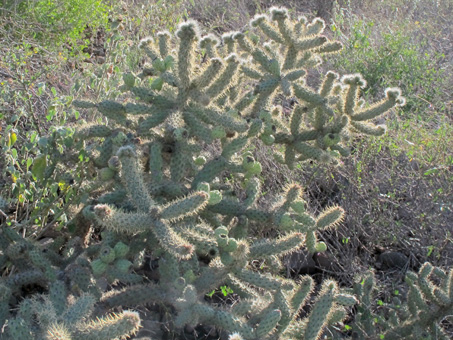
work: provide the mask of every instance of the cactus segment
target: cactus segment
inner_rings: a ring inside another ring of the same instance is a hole
[[[116,231],[133,234],[139,232],[149,230],[154,220],[148,215],[143,213],[129,213],[120,211],[113,208],[107,205],[96,205],[94,208],[94,213],[98,221],[109,230]]]
[[[234,54],[232,54],[225,59],[227,64],[224,70],[216,80],[206,89],[205,93],[207,97],[213,100],[224,91],[228,89],[234,83],[240,63],[239,58]]]
[[[138,330],[140,326],[140,318],[137,312],[125,311],[119,314],[112,314],[89,323],[83,323],[79,325],[76,331],[72,334],[72,339],[77,340],[87,340],[110,339],[114,339],[128,335],[135,334]]]
[[[319,336],[323,329],[323,327],[326,323],[331,312],[334,302],[334,297],[336,288],[336,284],[333,282],[327,282],[329,281],[323,283],[322,289],[317,300],[314,305],[313,310],[311,311],[304,335],[304,339],[311,340],[315,340],[319,339]]]
[[[160,243],[169,253],[178,258],[183,259],[188,259],[191,255],[193,251],[194,246],[184,240],[167,225],[167,224],[160,221],[156,221],[153,226],[152,231],[155,236]]]
[[[313,290],[314,283],[312,279],[308,276],[304,276],[298,286],[299,288],[295,290],[295,291],[290,301],[291,308],[295,311],[296,314],[305,303],[306,301],[309,297]]]
[[[263,241],[250,245],[250,256],[253,258],[261,258],[266,256],[275,255],[284,255],[290,253],[294,251],[302,246],[304,242],[304,236],[300,233],[293,233],[285,236],[279,239],[270,241],[263,240]]]
[[[88,126],[80,129],[75,135],[77,137],[83,139],[88,139],[96,137],[109,137],[112,133],[112,129],[104,125],[90,125]]]
[[[212,82],[218,75],[224,66],[223,62],[221,59],[217,58],[212,58],[211,60],[210,58],[210,63],[205,69],[201,71],[201,73],[198,77],[193,80],[193,86],[197,87],[197,88],[201,89],[205,88],[211,84]]]
[[[256,335],[258,338],[262,338],[269,334],[277,325],[277,324],[280,320],[282,316],[282,314],[280,310],[276,309],[267,313],[256,329]]]
[[[345,212],[344,211],[341,207],[335,206],[322,211],[324,212],[318,217],[318,218],[316,222],[316,229],[322,230],[323,229],[336,226],[337,225],[343,220]]]
[[[189,21],[180,25],[176,34],[176,35],[180,40],[178,55],[178,63],[177,67],[179,82],[183,88],[188,88],[190,84],[190,76],[194,62],[194,55],[196,43],[199,39],[199,31],[198,24],[193,21]]]
[[[209,198],[209,195],[202,191],[198,191],[191,195],[171,203],[160,211],[160,218],[164,220],[175,220],[196,214],[197,212],[205,207]]]
[[[259,273],[243,269],[235,272],[234,274],[237,278],[257,287],[259,287],[268,290],[276,290],[281,289],[282,283],[276,279],[263,275]]]
[[[148,212],[154,203],[146,189],[141,173],[139,171],[139,167],[136,153],[131,147],[127,146],[128,147],[123,147],[118,150],[118,156],[120,160],[122,165],[122,169],[123,173],[122,178],[127,188],[129,193],[133,198],[137,208],[143,212]]]
[[[405,104],[404,98],[402,98],[399,90],[387,89],[386,93],[387,95],[387,99],[375,104],[369,108],[353,115],[351,117],[352,120],[357,122],[370,120],[385,113],[396,105],[400,106]]]
[[[171,112],[172,111],[166,110],[158,110],[158,111],[154,113],[149,117],[144,120],[140,123],[138,128],[140,132],[141,133],[145,134],[146,133],[151,129],[159,125],[165,121]]]

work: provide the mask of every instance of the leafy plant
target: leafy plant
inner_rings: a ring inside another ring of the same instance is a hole
[[[345,48],[334,60],[335,68],[347,71],[355,70],[364,74],[370,86],[367,93],[373,97],[377,96],[377,92],[391,84],[397,84],[404,92],[408,93],[407,105],[401,110],[412,115],[422,114],[431,106],[435,106],[444,111],[445,107],[441,102],[443,82],[447,75],[438,66],[446,56],[442,53],[429,54],[426,50],[426,45],[430,42],[426,38],[420,42],[414,43],[414,37],[405,29],[394,31],[385,31],[373,21],[359,18],[348,11],[337,6],[331,28],[336,38],[344,42]],[[343,33],[348,30],[348,39]]]
[[[86,45],[84,33],[88,27],[91,32],[95,32],[99,28],[106,28],[107,24],[110,5],[106,2],[102,0],[39,0],[35,1],[22,1],[17,7],[14,3],[6,7],[5,13],[15,13],[18,17],[36,25],[40,29],[35,30],[35,38],[49,48],[54,48],[58,46],[64,45],[71,49],[74,54],[80,53]]]

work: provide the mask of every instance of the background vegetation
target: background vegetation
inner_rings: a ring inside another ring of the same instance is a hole
[[[365,92],[368,99],[377,100],[387,86],[399,86],[408,101],[406,106],[387,116],[388,135],[356,142],[353,154],[338,167],[332,168],[304,163],[292,172],[277,164],[258,147],[255,151],[263,165],[262,179],[266,192],[263,201],[272,196],[288,181],[298,181],[306,187],[306,197],[315,213],[332,204],[340,204],[348,215],[340,229],[321,235],[330,248],[326,254],[308,259],[302,256],[288,260],[288,270],[309,272],[319,277],[332,276],[345,285],[350,285],[355,275],[370,267],[376,269],[380,284],[385,285],[389,294],[400,286],[403,270],[419,268],[420,264],[429,261],[438,266],[451,267],[453,263],[453,129],[452,121],[453,41],[449,13],[453,13],[453,2],[449,0],[318,1],[226,0],[110,1],[102,0],[72,0],[30,1],[9,0],[0,2],[0,215],[1,223],[21,225],[29,236],[38,239],[64,229],[74,213],[68,209],[68,202],[81,200],[79,184],[88,173],[82,156],[73,172],[71,185],[43,179],[42,170],[48,161],[39,151],[47,145],[44,136],[53,133],[59,137],[57,147],[70,143],[74,127],[85,122],[101,120],[100,116],[84,117],[70,104],[75,97],[96,100],[118,98],[122,72],[137,71],[144,61],[136,50],[139,39],[163,29],[174,31],[179,22],[192,18],[200,21],[205,28],[219,33],[244,26],[252,16],[276,5],[283,5],[310,18],[321,15],[327,22],[330,36],[343,42],[344,50],[311,74],[308,81],[318,84],[323,73],[332,68],[342,73],[361,72],[369,84]],[[391,263],[381,254],[392,254],[406,260],[404,268]]]

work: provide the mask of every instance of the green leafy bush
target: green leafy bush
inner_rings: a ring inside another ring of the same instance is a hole
[[[381,89],[393,84],[399,86],[404,92],[409,94],[407,98],[407,105],[401,110],[412,115],[421,115],[434,105],[440,110],[445,110],[445,104],[441,102],[443,95],[442,91],[446,77],[445,73],[439,66],[445,58],[445,54],[426,51],[430,41],[425,37],[417,37],[413,32],[409,32],[404,28],[385,31],[372,20],[362,19],[346,11],[337,8],[334,14],[333,23],[331,27],[335,37],[344,43],[345,48],[337,57],[333,58],[335,68],[348,72],[354,70],[364,75],[370,86],[366,92],[374,98]],[[420,22],[415,22],[413,26],[420,28]],[[348,38],[343,34],[347,31]]]
[[[36,39],[43,42],[47,47],[56,47],[64,44],[72,49],[76,54],[83,49],[85,42],[84,32],[88,28],[94,33],[98,28],[107,26],[108,17],[110,5],[105,0],[38,0],[36,1],[23,1],[16,7],[17,15],[22,18],[28,21],[28,24],[36,27],[35,34]],[[13,8],[12,3],[9,7]]]
[[[58,94],[54,87],[49,88],[46,84],[49,75],[55,72],[58,68],[53,65],[40,65],[40,72],[34,72],[34,68],[39,59],[40,49],[26,43],[22,43],[4,54],[0,60],[3,65],[8,65],[8,80],[0,81],[0,118],[2,119],[0,137],[0,145],[3,153],[1,178],[7,180],[8,185],[2,185],[0,189],[3,199],[7,202],[7,206],[16,212],[17,219],[26,224],[44,227],[50,224],[67,222],[63,204],[68,201],[75,191],[69,186],[62,182],[44,178],[44,172],[47,166],[51,166],[52,162],[45,153],[48,148],[62,151],[63,147],[69,146],[72,129],[66,125],[69,119],[66,109],[72,98]],[[48,145],[48,133],[53,135],[54,145]]]

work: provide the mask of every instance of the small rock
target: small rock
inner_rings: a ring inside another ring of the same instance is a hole
[[[187,324],[186,326],[185,324],[184,331],[184,332],[189,333],[193,333],[195,329],[192,325]]]
[[[213,338],[218,338],[218,334],[216,329],[215,327],[211,325],[206,325],[208,326],[203,326],[203,331],[206,337]]]
[[[382,267],[380,268],[385,269],[404,269],[409,264],[409,260],[407,256],[399,252],[385,252],[381,254],[380,253],[379,260],[381,263]]]
[[[413,160],[411,160],[408,167],[410,168],[408,169],[415,171],[419,171],[420,167],[419,163],[417,161]]]
[[[288,277],[295,274],[311,274],[315,272],[317,266],[314,260],[312,254],[304,250],[300,250],[293,253],[286,258],[285,262],[288,273]]]
[[[314,260],[316,264],[321,270],[325,270],[334,272],[339,271],[339,269],[336,264],[333,255],[323,252],[321,253],[315,253],[313,257]]]
[[[406,207],[402,206],[399,206],[397,212],[398,214],[398,218],[401,220],[409,220],[413,215]]]

